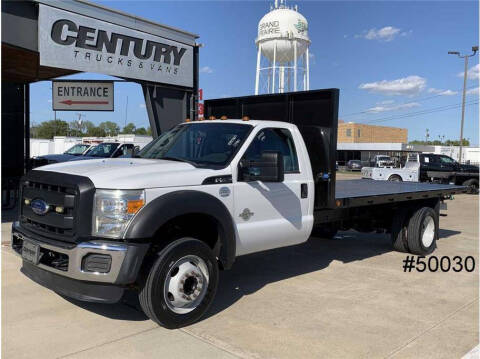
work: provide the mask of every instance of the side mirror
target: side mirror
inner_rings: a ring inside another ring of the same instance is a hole
[[[284,178],[284,169],[283,156],[280,152],[270,151],[265,151],[259,160],[246,161],[242,161],[240,167],[240,171],[241,180],[246,181],[278,182],[283,182]]]

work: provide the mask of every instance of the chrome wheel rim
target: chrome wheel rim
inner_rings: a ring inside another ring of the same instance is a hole
[[[170,310],[178,314],[186,314],[197,308],[204,298],[208,288],[209,280],[208,267],[203,259],[194,255],[188,255],[176,261],[167,274],[164,285],[164,299],[166,304]]]
[[[434,219],[430,216],[429,216],[424,219],[423,224],[423,229],[422,238],[421,238],[423,246],[426,248],[430,247],[434,239],[435,231],[435,224]]]

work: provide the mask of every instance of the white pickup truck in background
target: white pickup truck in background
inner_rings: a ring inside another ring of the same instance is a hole
[[[399,181],[403,181],[418,182],[420,179],[420,167],[419,154],[415,153],[412,153],[407,156],[407,159],[404,167],[400,168],[388,167],[363,167],[361,171],[363,178],[377,180]]]

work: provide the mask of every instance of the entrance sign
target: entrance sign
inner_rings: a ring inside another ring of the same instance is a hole
[[[60,111],[67,111],[71,110],[82,111],[114,111],[114,81],[77,81],[52,81],[52,102],[53,110]]]
[[[193,87],[193,47],[182,43],[92,18],[40,4],[39,7],[38,36],[40,59],[40,66],[46,66],[106,74],[126,78],[189,87]]]

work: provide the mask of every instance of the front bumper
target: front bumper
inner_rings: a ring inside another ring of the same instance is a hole
[[[120,296],[119,289],[135,282],[144,258],[149,246],[148,244],[135,244],[109,241],[100,239],[93,239],[76,244],[54,243],[57,241],[46,241],[41,237],[25,231],[15,222],[12,227],[12,248],[21,257],[24,240],[40,247],[40,259],[37,264],[23,260],[22,272],[35,281],[55,291],[81,300],[111,302]],[[106,262],[97,267],[98,257]],[[92,259],[97,256],[94,260],[93,265],[89,265],[88,258]]]

